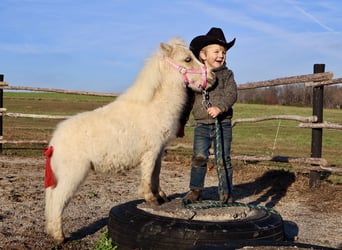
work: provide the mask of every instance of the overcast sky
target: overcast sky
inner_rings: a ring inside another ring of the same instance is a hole
[[[313,72],[313,63],[326,63],[326,71],[334,72],[334,78],[342,77],[342,1],[338,0],[174,0],[142,1],[108,0],[0,0],[0,74],[5,74],[5,81],[14,86],[48,87],[75,90],[121,93],[133,83],[146,58],[154,54],[161,42],[166,42],[174,37],[181,37],[189,44],[193,37],[207,33],[212,26],[222,28],[228,41],[236,37],[236,44],[228,53],[228,65],[234,72],[237,83],[242,84],[248,82],[266,80],[282,77],[309,74]]]

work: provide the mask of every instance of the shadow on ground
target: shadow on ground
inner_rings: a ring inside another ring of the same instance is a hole
[[[108,217],[106,217],[96,221],[91,224],[79,229],[79,230],[73,233],[72,234],[69,238],[66,238],[66,242],[72,241],[76,241],[86,237],[86,236],[91,235],[95,233],[108,225]]]

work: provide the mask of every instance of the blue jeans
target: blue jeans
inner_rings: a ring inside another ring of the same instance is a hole
[[[214,145],[215,159],[216,157],[216,133],[215,124],[198,124],[194,130],[194,136],[193,151],[191,171],[190,182],[190,189],[203,190],[204,186],[204,182],[207,169],[207,164],[209,155],[209,151],[212,141]],[[232,128],[230,122],[222,122],[220,125],[221,139],[221,143],[222,149],[221,149],[223,162],[219,158],[221,165],[222,187],[225,193],[232,194],[232,179],[233,171],[230,154],[231,149],[232,135]]]

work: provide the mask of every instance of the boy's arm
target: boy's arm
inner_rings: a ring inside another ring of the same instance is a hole
[[[226,112],[230,109],[231,109],[233,105],[237,100],[237,86],[235,81],[233,72],[230,69],[229,71],[228,77],[224,85],[225,85],[224,90],[224,98],[221,99],[217,105],[217,107],[221,109],[222,112]]]

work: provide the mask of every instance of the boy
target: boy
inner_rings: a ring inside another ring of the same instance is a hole
[[[207,169],[207,163],[209,155],[209,149],[213,140],[215,141],[215,120],[217,118],[220,126],[222,141],[222,153],[223,165],[219,174],[222,176],[222,184],[223,192],[218,193],[222,203],[233,203],[232,190],[232,178],[233,172],[230,155],[231,148],[232,134],[231,119],[233,115],[232,105],[237,101],[237,88],[232,71],[226,67],[226,52],[235,44],[235,38],[231,41],[227,43],[223,32],[220,28],[211,28],[207,34],[195,37],[190,44],[190,49],[197,58],[216,74],[216,80],[214,85],[203,93],[192,93],[193,102],[192,113],[196,122],[196,126],[194,130],[193,154],[192,159],[190,183],[190,190],[184,198],[193,201],[201,200],[204,186],[204,181]],[[216,143],[214,143],[214,149],[216,153]]]

